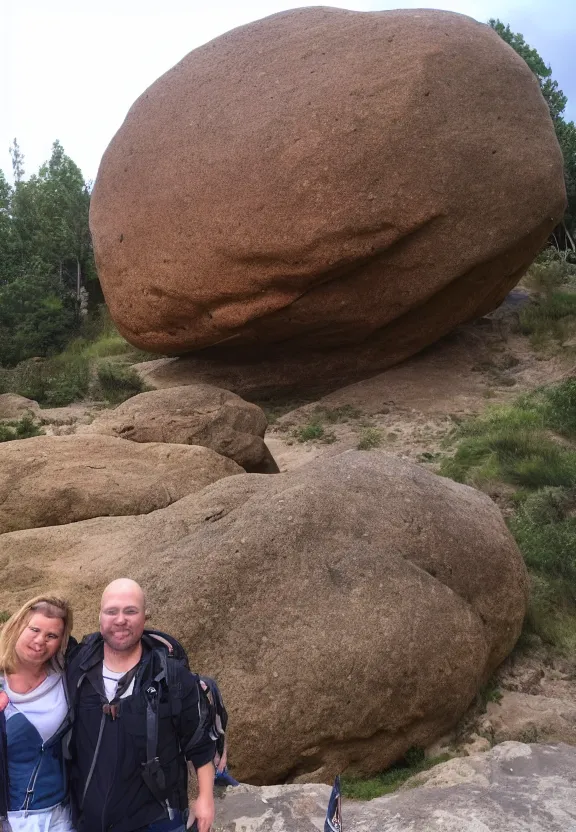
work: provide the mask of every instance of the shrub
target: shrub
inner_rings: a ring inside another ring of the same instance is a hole
[[[148,389],[140,376],[133,368],[120,364],[109,362],[102,362],[97,369],[97,376],[100,387],[104,395],[110,402],[119,403],[131,397]]]
[[[0,442],[12,441],[41,435],[45,432],[36,425],[31,416],[24,416],[19,420],[0,422]]]
[[[311,421],[310,423],[293,431],[293,435],[298,441],[302,443],[313,440],[320,440],[326,443],[330,443],[334,441],[336,437],[332,432],[327,432],[322,424],[317,421]]]
[[[380,446],[383,440],[382,434],[379,429],[371,427],[366,427],[362,432],[361,436],[357,445],[357,449],[362,450],[370,450]]]
[[[561,342],[565,340],[571,332],[576,321],[576,293],[555,291],[550,294],[544,295],[522,309],[520,316],[520,329],[522,333],[531,337],[531,343],[536,347],[542,346],[547,341],[551,339]]]

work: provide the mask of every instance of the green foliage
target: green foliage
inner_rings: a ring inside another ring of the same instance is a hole
[[[132,368],[124,365],[111,362],[103,362],[97,366],[97,378],[104,395],[111,403],[119,403],[131,397],[148,389],[139,374]]]
[[[48,356],[61,351],[79,324],[78,290],[96,276],[88,220],[90,193],[80,171],[58,142],[54,143],[49,161],[40,168],[39,172],[26,180],[24,176],[23,156],[15,140],[11,149],[15,184],[11,188],[0,171],[0,365],[12,366],[33,356]]]
[[[532,303],[523,308],[520,314],[520,328],[523,334],[530,336],[533,346],[537,347],[545,344],[547,340],[552,339],[561,342],[571,334],[576,324],[576,293],[556,291],[537,299]]]
[[[479,699],[485,708],[489,702],[498,703],[502,700],[503,695],[497,683],[494,679],[490,679],[483,687],[478,694]]]
[[[305,426],[297,428],[293,431],[293,435],[298,441],[302,443],[313,440],[320,440],[325,443],[330,443],[334,441],[335,437],[333,433],[325,430],[324,426],[318,421],[312,421]]]
[[[568,649],[576,648],[576,444],[576,391],[576,379],[569,379],[559,384],[542,388],[519,398],[512,405],[489,408],[482,416],[460,424],[451,438],[458,443],[454,455],[441,461],[441,474],[485,488],[502,481],[514,488],[513,512],[508,520],[509,527],[517,542],[532,577],[532,593],[526,626],[547,642]]]
[[[73,297],[63,292],[57,278],[40,276],[34,277],[27,276],[16,278],[0,287],[0,363],[9,366],[35,356],[45,356],[63,349],[77,322],[76,308]]]
[[[13,368],[0,371],[0,391],[17,393],[34,400],[45,406],[57,407],[66,405],[84,398],[88,392],[90,381],[90,366],[88,360],[80,355],[63,353],[51,359],[25,361]]]
[[[12,441],[41,435],[45,432],[38,427],[30,416],[24,416],[19,420],[0,422],[0,442]]]
[[[426,759],[423,749],[414,748],[409,750],[402,760],[385,771],[372,777],[367,778],[349,775],[343,775],[341,779],[341,788],[343,797],[361,800],[370,800],[391,793],[413,776],[450,759],[450,755],[446,754],[433,758]]]
[[[380,446],[383,440],[382,433],[379,429],[372,427],[366,427],[362,432],[357,447],[358,450],[371,450]]]
[[[509,44],[525,61],[536,77],[543,95],[547,103],[564,159],[565,178],[568,197],[568,210],[564,220],[573,236],[576,226],[576,127],[573,122],[566,122],[563,117],[567,102],[567,98],[552,77],[552,68],[543,61],[536,49],[528,45],[521,34],[512,32],[510,28],[499,20],[491,19],[489,24],[505,42]]]

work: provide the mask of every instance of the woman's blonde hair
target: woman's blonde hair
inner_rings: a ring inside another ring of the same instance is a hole
[[[67,601],[54,596],[37,596],[26,603],[15,613],[8,620],[3,626],[0,635],[0,673],[14,673],[18,665],[18,661],[16,653],[16,644],[21,634],[35,613],[40,613],[49,618],[61,619],[64,623],[64,628],[60,648],[52,660],[53,669],[61,670],[64,666],[64,658],[73,624],[72,610]]]

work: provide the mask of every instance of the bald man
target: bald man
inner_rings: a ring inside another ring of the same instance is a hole
[[[215,745],[206,722],[198,678],[173,658],[168,658],[165,648],[145,632],[146,600],[142,588],[131,579],[118,579],[108,585],[103,593],[100,612],[100,632],[86,637],[69,658],[67,680],[75,721],[70,745],[71,759],[71,798],[74,822],[79,832],[184,832],[188,815],[187,782],[188,765],[193,765],[197,772],[199,795],[193,808],[199,832],[209,832],[214,816],[213,782]]]

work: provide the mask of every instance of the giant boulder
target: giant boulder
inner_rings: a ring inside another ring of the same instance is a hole
[[[489,27],[464,16],[441,11],[408,10],[359,13],[316,6],[281,13],[230,32],[193,51],[158,80],[136,101],[103,157],[92,196],[91,223],[99,275],[108,306],[123,335],[138,347],[170,355],[204,348],[203,357],[225,357],[232,365],[248,356],[276,360],[296,352],[305,363],[310,354],[333,346],[368,344],[382,368],[412,354],[461,323],[495,308],[519,279],[564,213],[566,199],[561,155],[547,107],[528,65]]]
[[[160,444],[135,445],[117,438],[75,435],[69,436],[42,436],[0,444],[0,533],[15,530],[70,523],[104,515],[127,515],[144,514],[169,505],[221,478],[243,472],[239,465],[204,447]]]
[[[256,784],[296,778],[324,780],[347,767],[367,772],[380,770],[415,745],[425,747],[459,720],[478,690],[512,648],[521,630],[528,585],[523,560],[494,503],[481,493],[384,454],[349,452],[274,477],[250,474],[228,477],[162,510],[137,517],[100,518],[64,526],[0,535],[0,609],[10,610],[41,589],[64,593],[74,599],[78,635],[96,627],[100,593],[108,580],[126,574],[140,581],[148,591],[154,624],[181,638],[190,652],[192,666],[219,679],[230,714],[230,750],[234,773]]]

